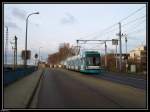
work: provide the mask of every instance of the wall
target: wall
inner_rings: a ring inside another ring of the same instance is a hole
[[[8,85],[14,82],[19,79],[23,78],[23,77],[28,75],[35,71],[37,69],[34,67],[30,67],[28,68],[24,69],[26,68],[17,68],[16,71],[14,71],[10,69],[8,70],[4,69],[3,76],[3,82],[4,86]]]

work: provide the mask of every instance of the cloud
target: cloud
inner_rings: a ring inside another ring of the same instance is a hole
[[[4,23],[7,24],[5,25],[11,28],[13,28],[21,30],[21,29],[16,23],[12,22],[8,22]]]
[[[41,25],[37,23],[32,23],[35,27],[39,27]]]
[[[23,10],[17,8],[13,8],[12,12],[13,16],[17,17],[23,20],[27,19],[26,18],[26,12]]]
[[[74,16],[69,13],[65,13],[65,17],[61,19],[61,23],[64,24],[72,24],[77,22],[77,20]]]
[[[35,23],[35,26],[38,27],[39,27],[39,24]]]

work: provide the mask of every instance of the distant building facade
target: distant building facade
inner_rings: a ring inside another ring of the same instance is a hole
[[[122,61],[126,60],[126,59],[131,55],[127,53],[128,54],[124,53],[122,53]],[[120,59],[120,54],[118,53],[116,54],[114,55],[116,55],[118,60]]]
[[[130,53],[129,59],[131,59],[136,62],[137,66],[141,67],[144,71],[145,70],[147,69],[147,50],[146,46],[140,46],[136,48],[131,51],[130,51],[129,55]]]

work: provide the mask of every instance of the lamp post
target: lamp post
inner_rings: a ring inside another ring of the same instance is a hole
[[[25,43],[25,55],[24,64],[25,68],[27,64],[27,53],[26,55],[27,49],[27,35],[28,23],[28,19],[31,15],[35,14],[39,14],[39,12],[34,12],[36,13],[32,13],[27,16],[26,21],[26,30]]]

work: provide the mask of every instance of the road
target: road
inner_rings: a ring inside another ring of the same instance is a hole
[[[40,87],[38,98],[37,108],[74,108],[97,108],[101,109],[103,108],[107,109],[112,108],[146,108],[146,93],[145,89],[136,88],[130,85],[124,83],[124,84],[119,83],[101,78],[100,77],[100,76],[96,77],[89,75],[82,74],[77,72],[70,71],[62,69],[48,69],[48,67],[45,71]]]
[[[146,79],[140,78],[138,77],[134,77],[122,75],[117,75],[119,74],[115,75],[113,72],[113,74],[108,72],[109,73],[101,73],[101,75],[91,75],[91,77],[95,77],[107,80],[122,84],[130,85],[131,86],[142,89],[146,89],[146,81],[147,83]]]

